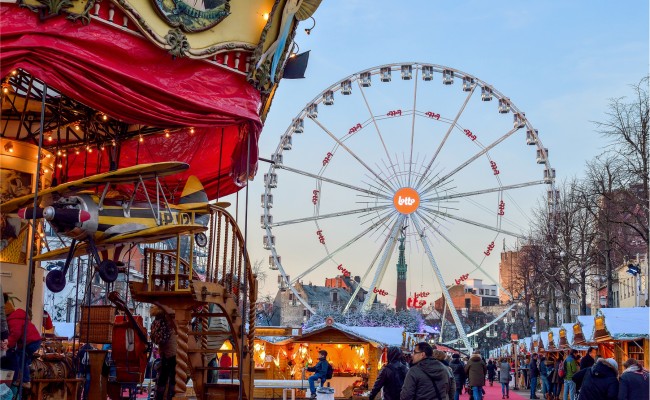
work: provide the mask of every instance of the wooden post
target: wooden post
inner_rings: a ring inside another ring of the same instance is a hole
[[[91,383],[89,387],[89,391],[88,400],[102,400],[107,398],[107,378],[102,375],[102,369],[106,355],[109,352],[105,350],[92,350],[88,351],[90,368]]]

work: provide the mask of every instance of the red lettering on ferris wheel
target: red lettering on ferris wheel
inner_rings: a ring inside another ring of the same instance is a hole
[[[415,293],[413,297],[409,297],[407,301],[407,307],[410,308],[414,308],[418,309],[423,307],[423,306],[427,304],[426,300],[418,300],[419,294],[420,293]]]
[[[475,141],[477,137],[476,135],[472,133],[469,129],[464,129],[464,132],[468,138],[469,138],[473,141]]]
[[[333,156],[334,155],[330,152],[328,152],[322,162],[322,165],[325,166],[328,164]]]
[[[464,281],[468,279],[469,275],[470,274],[463,274],[459,279],[455,279],[456,286],[457,285],[458,285]]]
[[[362,125],[359,123],[356,124],[356,125],[351,128],[350,127],[349,134],[351,134],[355,133],[361,129],[362,129]]]
[[[346,277],[350,277],[351,275],[350,271],[349,271],[340,264],[339,264],[337,268],[338,270],[342,272],[342,274]]]
[[[373,287],[373,293],[384,296],[388,295],[388,292],[382,289],[379,289],[375,287],[374,289]]]
[[[493,240],[487,247],[487,250],[483,252],[486,256],[490,256],[491,252],[494,249],[495,245]]]
[[[431,294],[428,292],[418,292],[414,294],[416,295],[414,296],[421,297],[427,297]]]
[[[503,200],[501,200],[498,206],[498,214],[499,216],[503,216],[505,213],[505,204]]]
[[[318,202],[319,198],[319,190],[313,190],[312,201],[312,202],[315,206]]]
[[[317,230],[316,233],[318,237],[319,241],[321,244],[325,244],[325,238],[322,232],[322,230]]]
[[[402,110],[400,109],[396,110],[392,110],[387,113],[387,116],[392,117],[399,116],[397,115],[402,116]]]
[[[438,120],[440,119],[440,114],[434,113],[430,111],[429,111],[425,113],[425,116]]]
[[[500,172],[499,172],[497,164],[493,161],[490,161],[490,165],[494,175],[499,175]]]

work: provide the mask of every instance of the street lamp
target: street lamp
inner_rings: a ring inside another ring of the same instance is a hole
[[[630,274],[636,278],[637,287],[635,299],[635,307],[639,307],[641,291],[641,269],[639,265],[632,264],[628,264],[628,268],[626,272]]]

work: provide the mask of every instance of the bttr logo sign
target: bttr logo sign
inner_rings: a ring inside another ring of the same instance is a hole
[[[420,202],[420,198],[418,193],[413,189],[409,187],[404,187],[396,191],[394,196],[393,201],[394,206],[398,212],[405,215],[410,214],[416,211],[419,206]]]

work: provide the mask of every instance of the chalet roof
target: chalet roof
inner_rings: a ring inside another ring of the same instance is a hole
[[[632,308],[604,308],[600,309],[600,313],[604,316],[604,333],[596,332],[596,326],[594,326],[594,331],[593,340],[605,340],[610,338],[614,340],[634,340],[649,337],[648,327],[650,322],[650,315],[647,307],[634,307]]]

